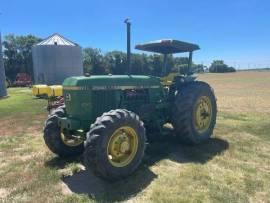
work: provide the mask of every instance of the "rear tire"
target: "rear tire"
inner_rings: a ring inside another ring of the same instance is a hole
[[[216,118],[217,110],[216,99],[212,88],[207,83],[199,81],[195,81],[187,84],[180,89],[176,93],[174,104],[172,110],[172,123],[176,136],[182,141],[186,143],[193,144],[198,144],[207,140],[211,137],[214,127],[216,123]]]
[[[145,145],[146,141],[145,130],[143,123],[135,113],[122,109],[115,110],[112,110],[97,118],[95,123],[91,125],[90,131],[87,134],[87,138],[85,142],[85,150],[84,155],[86,167],[93,171],[96,175],[108,180],[114,181],[128,176],[136,170],[140,164],[144,155]],[[122,150],[123,147],[124,153]]]
[[[62,138],[63,135],[61,135],[62,133],[60,128],[58,125],[58,117],[62,117],[65,115],[64,110],[64,108],[60,107],[54,111],[53,114],[50,115],[45,123],[44,133],[43,137],[46,144],[51,151],[61,157],[65,157],[76,156],[82,154],[84,150],[84,147],[83,142],[75,146],[69,146],[65,144]]]

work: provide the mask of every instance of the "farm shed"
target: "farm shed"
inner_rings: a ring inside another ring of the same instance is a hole
[[[2,47],[1,36],[1,32],[0,34],[0,97],[8,96],[7,95],[6,84],[5,71],[3,61]]]
[[[65,78],[72,76],[78,76],[83,75],[82,55],[82,51],[79,45],[69,40],[58,34],[53,34],[44,40],[40,42],[33,46],[32,51],[33,62],[34,82],[36,84],[46,84],[51,85],[62,84]]]

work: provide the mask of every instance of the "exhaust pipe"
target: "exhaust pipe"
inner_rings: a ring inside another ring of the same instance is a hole
[[[131,55],[130,46],[131,41],[130,38],[131,38],[130,33],[131,23],[128,18],[126,19],[125,19],[124,23],[126,24],[127,28],[127,61],[128,75],[132,74],[131,73],[131,63],[130,59]]]

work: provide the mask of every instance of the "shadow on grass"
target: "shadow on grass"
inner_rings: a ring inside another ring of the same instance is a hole
[[[211,138],[208,142],[195,146],[189,146],[175,143],[175,140],[167,138],[152,143],[148,145],[143,162],[138,170],[128,178],[112,183],[101,179],[95,176],[92,172],[84,170],[74,174],[72,176],[63,178],[63,181],[72,192],[80,194],[88,194],[89,197],[100,201],[121,201],[126,200],[140,192],[150,184],[158,176],[152,172],[149,167],[162,159],[169,159],[176,162],[183,163],[188,163],[192,162],[204,164],[205,163],[229,148],[229,143],[223,139],[217,138]],[[46,166],[60,169],[64,168],[67,164],[76,162],[78,163],[82,163],[81,158],[74,158],[66,159],[54,158],[46,163]]]
[[[88,194],[90,198],[102,201],[102,202],[113,201],[121,201],[125,200],[138,193],[148,186],[157,175],[152,172],[149,168],[145,166],[141,166],[136,172],[129,177],[125,179],[115,182],[108,182],[95,176],[91,171],[81,171],[69,177],[63,178],[63,181],[68,187],[72,192],[80,194]]]
[[[50,168],[61,169],[65,168],[66,166],[67,165],[71,163],[81,163],[83,162],[82,157],[73,157],[65,158],[55,157],[45,162],[45,166]]]
[[[171,140],[161,143],[156,143],[147,150],[147,157],[146,161],[147,165],[153,165],[154,163],[166,158],[179,163],[199,163],[203,164],[209,161],[217,155],[221,154],[229,148],[229,143],[225,140],[218,138],[210,138],[207,142],[197,145],[189,146],[191,145],[180,144]]]

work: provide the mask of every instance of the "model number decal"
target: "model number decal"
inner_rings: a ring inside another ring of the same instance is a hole
[[[67,101],[71,101],[71,95],[68,93],[66,93],[65,96],[65,100]]]
[[[65,91],[66,90],[117,90],[134,89],[141,89],[156,88],[160,88],[160,86],[159,85],[149,86],[145,86],[141,85],[143,86],[80,86],[82,87],[77,86],[73,87],[75,86],[69,86],[63,87]]]
[[[133,89],[140,89],[155,88],[159,88],[159,86],[94,86],[93,85],[92,90],[118,90]]]

